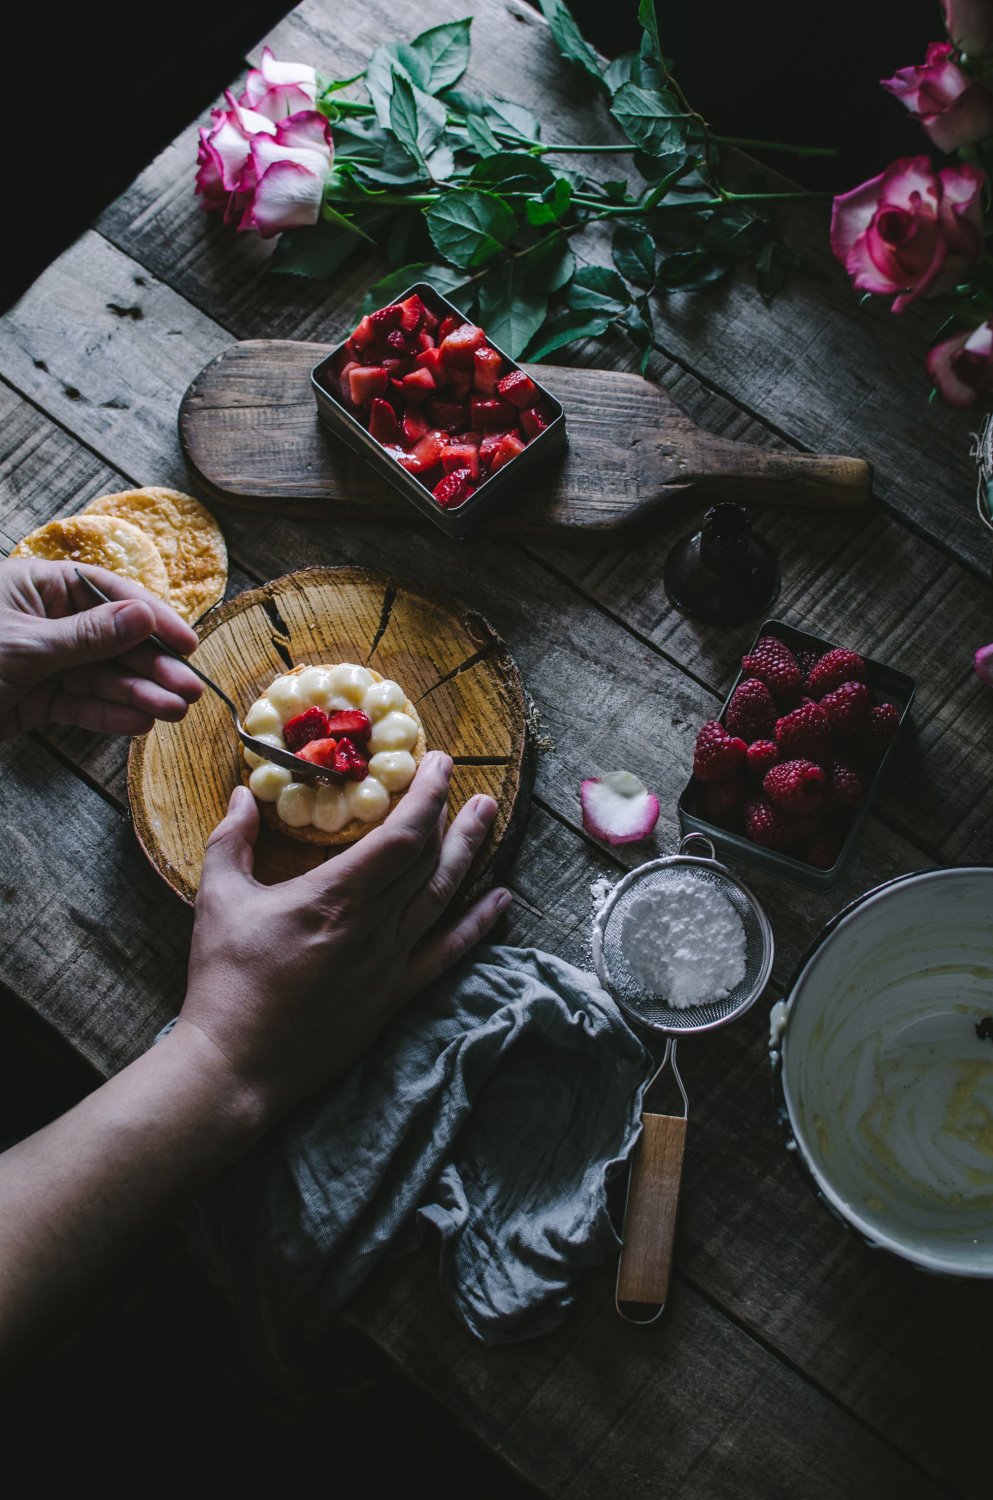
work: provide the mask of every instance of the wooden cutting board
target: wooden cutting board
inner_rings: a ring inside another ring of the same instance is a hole
[[[486,529],[503,534],[589,533],[592,538],[648,520],[653,514],[689,500],[708,503],[724,500],[838,508],[858,507],[870,499],[871,467],[862,459],[776,453],[709,434],[692,422],[660,387],[632,373],[541,365],[528,368],[561,402],[566,412],[569,450],[522,479],[521,494]],[[234,344],[209,363],[189,386],[180,406],[179,433],[186,460],[198,483],[218,501],[235,507],[314,517],[417,520],[416,509],[319,423],[310,384],[310,369],[330,352],[330,345],[260,339]]]
[[[358,662],[398,681],[418,708],[429,748],[446,750],[455,760],[449,811],[451,817],[473,795],[486,791],[498,801],[497,817],[467,879],[466,890],[491,884],[497,858],[508,853],[526,810],[528,770],[525,697],[519,674],[506,646],[483,618],[440,594],[358,568],[314,569],[289,574],[241,595],[211,613],[201,627],[196,661],[245,711],[273,678],[292,664]],[[128,791],[136,835],[149,860],[170,887],[187,903],[195,899],[207,838],[224,813],[232,789],[240,780],[240,753],[228,710],[209,690],[179,724],[160,723],[146,736],[132,741],[128,770]],[[255,876],[267,884],[290,878],[328,858],[328,851],[262,827],[256,858]]]

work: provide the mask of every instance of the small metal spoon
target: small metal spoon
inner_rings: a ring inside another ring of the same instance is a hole
[[[287,750],[272,746],[247,732],[242,725],[236,706],[219,685],[193,664],[180,652],[153,633],[147,639],[160,650],[180,661],[219,697],[229,709],[237,735],[245,748],[263,759],[290,770],[297,779],[313,784],[318,783],[341,784],[345,779],[342,774],[323,767],[318,767]],[[77,567],[75,571],[82,582],[99,601],[106,603],[119,602],[110,599]]]

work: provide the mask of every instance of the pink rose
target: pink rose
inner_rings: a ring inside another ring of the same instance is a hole
[[[993,322],[987,321],[975,329],[962,331],[932,348],[927,356],[927,367],[933,381],[943,399],[949,404],[959,407],[970,407],[989,394],[993,388]]]
[[[204,197],[204,209],[223,211],[226,224],[240,219],[245,206],[240,190],[241,175],[250,160],[252,139],[258,134],[275,134],[277,126],[267,118],[241,105],[227,92],[225,97],[229,107],[225,110],[215,109],[211,111],[214,123],[209,129],[201,128],[199,133],[198,168],[195,180],[195,191]]]
[[[239,179],[239,191],[245,198],[245,205],[239,226],[240,230],[255,230],[266,239],[287,229],[314,224],[319,220],[325,182],[333,163],[333,144],[328,121],[318,112],[309,109],[280,120],[273,135],[260,133],[252,138],[249,158]]]
[[[974,663],[976,674],[985,685],[993,687],[993,644],[979,648],[974,655]]]
[[[982,232],[981,194],[986,174],[971,165],[947,167],[936,173],[926,156],[896,160],[881,175],[834,199],[830,240],[833,253],[845,267],[856,288],[876,294],[894,294],[893,311],[900,312],[917,299],[951,289],[980,253]]]
[[[260,67],[249,72],[239,103],[275,122],[290,115],[309,110],[315,101],[317,93],[317,82],[315,69],[305,64],[285,62],[276,59],[269,48],[264,47]]]
[[[970,57],[982,57],[993,49],[993,4],[988,0],[941,0],[948,34],[957,48]]]
[[[900,100],[921,125],[938,148],[949,153],[993,133],[993,97],[983,85],[967,76],[952,60],[954,49],[947,43],[930,43],[924,65],[898,70],[892,78],[881,80],[882,86]]]

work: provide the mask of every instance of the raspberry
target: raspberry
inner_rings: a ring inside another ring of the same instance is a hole
[[[787,646],[777,638],[766,635],[757,641],[751,653],[742,658],[742,668],[749,677],[754,677],[764,682],[777,702],[782,705],[788,705],[796,699],[801,687],[801,674],[795,658]]]
[[[699,805],[701,813],[711,822],[728,829],[739,829],[742,825],[742,814],[747,792],[744,782],[739,777],[732,780],[706,785],[701,790]]]
[[[744,767],[747,749],[744,740],[729,735],[719,721],[713,720],[704,724],[697,737],[693,765],[694,774],[702,783],[714,783],[730,780]]]
[[[866,780],[860,771],[840,760],[834,760],[829,768],[826,800],[829,805],[837,807],[855,807],[863,800],[866,790]]]
[[[783,757],[789,759],[806,759],[825,766],[831,755],[831,739],[829,719],[824,709],[816,703],[810,702],[803,704],[777,721],[775,728],[776,739]]]
[[[819,659],[818,653],[813,651],[796,651],[795,655],[798,667],[801,673],[802,681],[802,689],[805,693],[809,691],[808,684],[810,674],[814,666]]]
[[[754,842],[764,847],[781,851],[786,849],[792,840],[792,832],[788,817],[783,810],[776,808],[762,795],[749,799],[744,806],[744,824],[746,835]]]
[[[823,696],[820,705],[827,716],[833,733],[845,741],[859,741],[866,736],[870,726],[871,696],[867,686],[864,682],[849,681]]]
[[[286,722],[283,729],[283,736],[288,749],[296,753],[305,745],[311,741],[325,739],[329,736],[329,720],[324,710],[317,706],[313,706],[293,717]]]
[[[865,753],[872,760],[880,760],[899,729],[900,715],[898,710],[893,704],[885,703],[871,708],[869,727],[864,742]]]
[[[853,651],[843,648],[836,648],[824,654],[809,673],[806,690],[816,699],[848,682],[855,681],[866,682],[866,669],[864,659]]]
[[[771,737],[776,719],[776,710],[771,694],[765,684],[756,677],[742,682],[734,691],[725,716],[726,728],[730,734],[740,736],[748,742]]]
[[[843,841],[842,835],[836,830],[831,828],[822,828],[799,847],[798,856],[807,863],[819,868],[828,869],[835,864],[840,853]]]
[[[778,745],[771,740],[758,740],[749,746],[747,753],[747,768],[750,775],[757,781],[761,782],[768,770],[780,760],[780,751]]]
[[[810,760],[796,759],[774,766],[766,775],[763,782],[763,788],[771,803],[788,812],[800,814],[815,812],[823,801],[826,779],[824,770]]]

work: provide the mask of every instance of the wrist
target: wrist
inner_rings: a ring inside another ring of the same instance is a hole
[[[219,1046],[200,1025],[180,1015],[171,1031],[146,1055],[174,1076],[181,1093],[183,1110],[201,1119],[204,1128],[212,1132],[221,1151],[228,1142],[233,1150],[246,1148],[274,1122],[275,1112],[264,1091],[244,1078]]]

